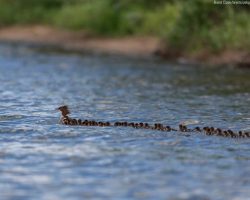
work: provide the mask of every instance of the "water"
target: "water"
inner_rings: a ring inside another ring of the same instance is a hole
[[[250,139],[231,139],[192,133],[187,137],[181,133],[167,133],[151,130],[111,127],[69,127],[58,124],[60,114],[54,109],[63,104],[68,104],[74,117],[115,122],[121,120],[152,123],[159,122],[173,126],[177,126],[179,122],[196,121],[200,125],[209,125],[236,130],[250,130],[250,71],[233,68],[177,65],[154,60],[130,59],[114,56],[65,54],[56,52],[34,50],[32,48],[2,44],[0,48],[0,95],[0,183],[1,199],[42,199],[46,200],[69,199],[141,199],[207,200],[219,199],[245,200],[250,199]]]

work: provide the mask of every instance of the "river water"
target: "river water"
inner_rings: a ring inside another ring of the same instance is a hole
[[[39,200],[76,199],[143,199],[204,200],[250,200],[250,139],[232,139],[193,133],[187,135],[177,132],[163,132],[123,127],[72,127],[58,124],[60,115],[55,108],[66,103],[70,108],[73,117],[106,121],[158,122],[177,127],[180,122],[195,123],[201,126],[206,125],[237,130],[250,130],[250,71],[231,67],[215,67],[172,64],[153,59],[139,59],[114,56],[68,54],[51,51],[43,51],[23,46],[4,44],[0,44],[0,51],[0,167],[0,199],[22,200],[33,199]]]

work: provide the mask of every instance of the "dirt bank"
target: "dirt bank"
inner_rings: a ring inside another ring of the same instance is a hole
[[[112,54],[118,54],[136,56],[148,56],[152,55],[157,50],[158,46],[159,40],[155,38],[145,37],[136,37],[114,38],[106,38],[94,37],[84,32],[74,32],[56,29],[44,26],[34,26],[22,27],[14,26],[0,29],[0,40],[3,41],[13,42],[28,43],[38,44],[58,47],[66,50],[79,51],[83,51],[103,53]]]
[[[168,59],[177,61],[191,63],[189,62],[212,64],[225,64],[236,65],[244,67],[250,67],[250,53],[243,51],[225,51],[218,54],[211,54],[204,52],[202,52],[196,55],[172,55],[170,50],[162,49],[161,41],[159,39],[151,37],[134,37],[112,38],[103,38],[91,36],[85,32],[76,32],[61,30],[45,26],[15,26],[11,27],[0,28],[0,41],[9,42],[27,43],[32,44],[59,48],[70,51],[91,52],[96,53],[117,54],[131,56],[138,56],[147,57],[159,55]]]

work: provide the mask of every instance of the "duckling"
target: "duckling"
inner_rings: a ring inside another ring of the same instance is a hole
[[[157,130],[161,130],[163,128],[162,124],[158,123]]]
[[[163,129],[163,125],[159,123],[155,123],[154,125],[154,129],[158,130],[162,130]]]
[[[171,131],[171,127],[170,126],[166,126],[165,129],[166,131],[170,132]]]
[[[244,132],[244,134],[246,137],[250,137],[250,133],[248,132]]]
[[[149,124],[147,123],[145,123],[144,126],[146,129],[150,128]]]
[[[245,137],[242,131],[239,131],[238,133],[239,137]]]
[[[102,122],[98,122],[98,126],[104,126],[104,123]]]
[[[82,123],[83,126],[87,126],[88,124],[88,120],[84,120]]]
[[[119,126],[119,122],[115,122],[114,125],[115,126]]]
[[[229,130],[226,131],[228,132],[230,137],[235,138],[236,136],[233,131],[229,129]]]
[[[94,126],[95,125],[95,121],[91,120],[90,122],[90,126]]]
[[[183,132],[187,132],[188,129],[187,128],[185,125],[179,124],[179,131]]]
[[[73,120],[69,118],[68,123],[68,125],[73,125]]]
[[[164,130],[164,128],[163,124],[159,124],[159,130],[162,130],[160,131]]]
[[[63,118],[62,123],[62,124],[69,125],[70,121],[69,123],[69,119],[70,118],[67,117]]]
[[[179,131],[176,129],[171,127],[171,131]]]
[[[208,128],[209,127],[203,127],[203,131],[205,131],[206,132]]]
[[[140,128],[143,128],[144,127],[144,123],[140,122],[139,125]]]
[[[156,122],[154,125],[154,129],[157,129],[158,128],[158,124]]]
[[[135,124],[132,122],[128,124],[128,126],[135,127]]]
[[[209,134],[214,135],[215,133],[215,128],[214,127],[210,127],[210,131],[211,133]]]
[[[218,128],[215,130],[215,134],[218,136],[223,136],[222,131],[220,128]]]
[[[194,131],[201,132],[201,131],[200,127],[196,127],[195,126]]]
[[[87,126],[92,126],[92,122],[90,121],[88,121]]]
[[[224,137],[228,137],[229,135],[228,131],[225,130],[222,132]]]
[[[105,126],[111,126],[111,123],[109,122],[105,122]]]
[[[211,129],[208,127],[207,126],[205,134],[207,135],[211,135]]]
[[[73,125],[77,125],[77,123],[78,123],[76,119],[72,119]]]

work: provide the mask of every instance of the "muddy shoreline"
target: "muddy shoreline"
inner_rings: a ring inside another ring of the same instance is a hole
[[[45,48],[58,49],[71,52],[97,53],[114,55],[122,55],[130,57],[143,57],[145,58],[158,56],[165,59],[177,62],[186,63],[221,65],[233,65],[241,67],[250,67],[250,52],[242,51],[236,51],[226,50],[217,54],[212,54],[205,52],[201,52],[195,55],[172,55],[170,50],[163,49],[161,43],[160,39],[152,37],[137,37],[137,36],[117,38],[95,37],[83,31],[79,31],[77,32],[61,30],[45,26],[15,26],[0,28],[0,42],[7,42],[11,43]]]

